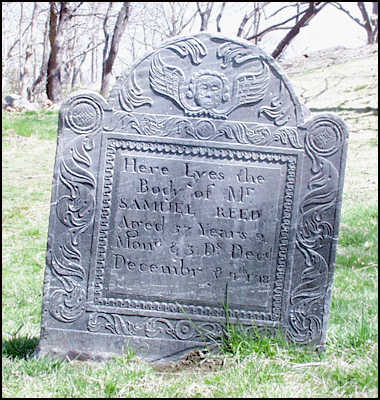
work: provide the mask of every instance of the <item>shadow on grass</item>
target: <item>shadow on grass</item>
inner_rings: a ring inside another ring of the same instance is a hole
[[[362,113],[366,113],[371,112],[375,115],[378,115],[378,108],[368,106],[366,107],[346,107],[336,106],[338,107],[334,107],[318,108],[311,107],[308,109],[312,112],[332,112],[347,111],[361,114]]]
[[[31,337],[25,336],[27,337],[14,337],[8,340],[2,340],[2,355],[14,359],[25,359],[29,357],[33,353],[36,348],[38,344],[39,339],[36,337]]]

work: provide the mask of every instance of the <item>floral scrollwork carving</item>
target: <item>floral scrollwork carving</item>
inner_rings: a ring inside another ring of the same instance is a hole
[[[111,92],[110,98],[118,95],[118,102],[123,110],[132,111],[136,108],[146,104],[152,105],[153,101],[150,97],[143,95],[143,91],[138,85],[136,81],[135,70],[130,75],[125,77],[121,79],[122,85],[121,83],[120,89],[116,90],[116,94]]]
[[[108,332],[116,335],[139,336],[150,338],[162,338],[178,340],[208,341],[220,337],[223,332],[223,327],[219,323],[209,322],[197,322],[186,320],[174,320],[165,318],[151,317],[132,317],[116,314],[103,313],[99,312],[90,313],[88,324],[88,330],[91,332]]]
[[[67,159],[63,158],[60,162],[58,169],[59,173],[59,186],[62,192],[57,201],[56,210],[58,222],[65,226],[66,232],[58,236],[48,253],[47,261],[53,274],[60,283],[62,287],[52,292],[49,303],[50,314],[56,319],[62,322],[72,322],[79,318],[84,311],[84,304],[86,296],[84,284],[86,277],[86,272],[81,262],[82,258],[80,248],[80,236],[89,226],[92,221],[95,202],[94,192],[95,186],[95,178],[89,170],[91,160],[88,154],[94,147],[93,140],[85,136],[69,149],[71,156]]]
[[[242,65],[247,62],[252,61],[256,61],[261,57],[256,54],[249,48],[241,43],[237,43],[216,37],[214,37],[210,40],[221,44],[218,48],[216,54],[217,58],[221,58],[222,60],[221,68],[225,69],[232,66],[238,66]]]
[[[308,191],[303,198],[300,204],[298,229],[296,239],[296,246],[304,258],[304,268],[302,272],[300,281],[291,292],[290,303],[289,322],[290,328],[288,334],[291,339],[300,343],[308,343],[317,340],[321,334],[323,322],[323,310],[327,289],[329,273],[329,266],[326,256],[330,250],[331,243],[334,238],[333,222],[337,200],[339,180],[339,171],[327,157],[332,156],[341,148],[344,138],[342,128],[332,119],[323,117],[314,119],[309,125],[305,140],[305,150],[312,162],[310,179],[308,183]]]
[[[245,124],[238,122],[226,123],[220,126],[218,132],[223,132],[227,138],[236,140],[237,142],[245,144],[264,145],[270,145],[280,141],[284,145],[290,144],[293,148],[301,148],[302,146],[300,143],[298,135],[298,131],[296,127],[282,127],[273,132],[267,126],[261,125],[257,125],[256,127],[250,128]]]
[[[167,49],[173,50],[175,52],[182,58],[189,56],[193,64],[197,65],[201,63],[203,58],[207,55],[207,48],[203,42],[197,38],[193,37],[194,38],[190,38],[178,41],[165,47]]]
[[[286,124],[290,118],[289,113],[289,107],[285,110],[281,107],[283,106],[282,102],[279,97],[275,97],[271,102],[271,106],[262,106],[260,107],[258,115],[264,114],[268,119],[273,120],[274,124],[278,126],[282,126]]]
[[[250,144],[262,146],[269,145],[275,145],[279,143],[298,149],[302,148],[297,127],[280,127],[274,130],[263,124],[255,124],[251,125],[241,122],[230,122],[226,121],[217,126],[212,120],[194,120],[177,117],[172,117],[160,119],[153,115],[147,115],[140,117],[127,112],[116,111],[114,120],[115,122],[113,127],[107,127],[107,130],[121,129],[122,128],[131,129],[144,136],[177,137],[185,137],[189,136],[197,140],[214,140],[218,138],[243,144]]]

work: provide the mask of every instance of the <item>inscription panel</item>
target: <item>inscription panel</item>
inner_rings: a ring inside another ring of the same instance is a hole
[[[186,310],[188,305],[198,305],[197,311],[203,314],[204,308],[218,310],[215,315],[223,316],[223,303],[227,300],[232,309],[251,311],[262,319],[279,320],[286,263],[292,250],[289,243],[294,242],[289,236],[289,227],[292,219],[298,155],[296,151],[247,151],[183,144],[137,141],[112,137],[106,140],[106,162],[105,176],[112,176],[112,182],[108,182],[99,201],[104,203],[104,194],[113,193],[107,200],[109,211],[104,213],[101,226],[114,227],[105,231],[107,242],[105,255],[103,239],[98,244],[98,262],[102,267],[97,276],[95,286],[102,289],[96,290],[95,304],[114,305],[117,298],[117,304],[127,308],[133,308],[133,301],[158,302],[172,302],[174,313]]]
[[[272,58],[248,42],[212,34],[200,33],[193,36],[175,38],[152,51],[118,79],[107,100],[93,92],[75,92],[63,103],[60,112],[57,150],[53,178],[40,339],[38,354],[101,359],[124,352],[128,345],[148,360],[176,360],[190,350],[221,340],[227,320],[275,332],[280,328],[291,342],[325,346],[340,218],[347,143],[347,128],[339,117],[328,113],[312,116],[301,104],[287,78]]]

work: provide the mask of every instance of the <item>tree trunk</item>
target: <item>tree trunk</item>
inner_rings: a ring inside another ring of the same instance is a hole
[[[279,57],[290,43],[299,32],[301,28],[305,26],[327,3],[320,3],[310,2],[308,8],[305,13],[302,17],[280,42],[272,53],[272,57],[276,59]],[[321,4],[320,8],[316,8],[316,4]]]
[[[242,20],[238,29],[237,35],[238,37],[242,37],[244,29],[246,25],[250,18],[252,18],[254,14],[256,11],[255,7],[251,12],[245,14]]]
[[[372,28],[370,19],[368,15],[367,11],[363,2],[357,2],[358,7],[362,15],[364,22],[364,27],[366,31],[367,35],[367,44],[371,44],[375,43],[375,36],[376,34],[375,29]]]
[[[199,15],[200,15],[201,21],[200,31],[206,31],[208,27],[208,24],[210,16],[214,3],[215,2],[208,2],[206,3],[206,7],[204,11],[201,10],[199,2],[197,2],[197,7]]]
[[[38,77],[36,78],[31,86],[30,90],[32,98],[35,98],[36,94],[38,93],[37,88],[41,82],[45,79],[46,79],[47,73],[48,56],[49,56],[48,50],[49,38],[49,16],[48,14],[45,25],[44,42],[43,49],[42,60]]]
[[[22,98],[26,98],[28,101],[32,101],[31,85],[33,81],[32,66],[33,63],[31,59],[34,53],[33,50],[33,46],[35,37],[35,33],[38,11],[38,5],[35,1],[32,15],[31,24],[30,38],[27,46],[25,52],[25,62],[21,80],[22,81],[21,86],[21,94]]]
[[[62,94],[60,70],[61,54],[62,47],[63,41],[62,34],[62,30],[58,31],[58,25],[59,19],[57,7],[58,7],[55,2],[50,2],[50,14],[49,35],[49,39],[51,47],[50,56],[49,56],[47,72],[47,95],[48,99],[55,103],[59,102],[61,98]],[[64,7],[62,2],[61,8]]]
[[[63,65],[64,35],[64,29],[69,19],[73,16],[73,12],[69,7],[68,2],[50,2],[50,16],[49,37],[51,48],[47,72],[47,97],[54,103],[58,103],[62,98],[62,92],[61,69]],[[76,7],[78,8],[82,3]],[[60,9],[58,10],[59,5],[60,5]]]
[[[217,31],[217,32],[221,32],[222,29],[221,28],[220,23],[224,10],[226,3],[227,2],[223,2],[222,4],[219,12],[216,19]]]
[[[109,34],[105,31],[106,38],[104,51],[103,56],[103,67],[102,74],[101,93],[104,97],[108,97],[110,86],[112,70],[118,51],[121,38],[126,28],[126,27],[130,13],[130,2],[124,2],[118,15],[115,25],[111,42],[109,46],[109,41],[107,35]]]
[[[373,2],[372,17],[372,23],[374,26],[374,37],[375,42],[378,42],[378,2]]]
[[[23,12],[23,8],[24,6],[22,2],[20,4],[20,12],[19,27],[18,31],[19,41],[19,55],[18,53],[19,62],[18,69],[19,67],[18,76],[18,85],[19,93],[21,96],[22,90],[22,81],[23,61],[23,56],[22,58],[23,53],[23,49],[22,45],[23,43],[22,36],[22,32]]]

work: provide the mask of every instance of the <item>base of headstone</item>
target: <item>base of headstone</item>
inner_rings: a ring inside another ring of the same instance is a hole
[[[138,62],[128,75],[121,75],[108,99],[92,92],[73,93],[60,108],[58,142],[53,181],[39,353],[69,359],[105,359],[128,351],[127,345],[140,357],[155,362],[178,360],[192,350],[202,348],[220,338],[228,321],[274,331],[281,329],[289,341],[302,345],[325,346],[339,228],[348,135],[345,123],[332,113],[310,115],[301,104],[287,78],[272,58],[248,42],[207,33],[173,39]]]
[[[64,332],[59,330],[49,329],[46,333],[46,338],[40,340],[38,347],[33,355],[38,358],[47,357],[70,361],[74,360],[83,361],[105,361],[121,355],[127,354],[131,351],[137,356],[151,363],[164,365],[169,363],[181,361],[190,351],[205,349],[210,350],[215,349],[215,345],[205,346],[205,343],[199,342],[190,343],[186,342],[175,342],[168,340],[153,339],[148,340],[135,338],[132,340],[126,337],[116,337],[111,335],[103,334],[94,335],[86,332],[71,332],[69,336]],[[97,349],[103,349],[106,347],[108,351],[100,351]]]

